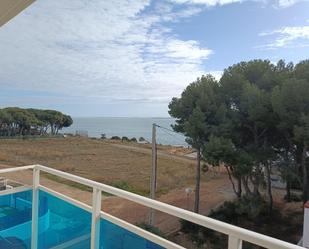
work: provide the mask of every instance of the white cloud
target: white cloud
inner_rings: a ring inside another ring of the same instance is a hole
[[[178,40],[173,39],[167,44],[168,56],[174,58],[182,58],[184,59],[195,60],[207,58],[213,53],[213,51],[209,49],[201,49],[199,46],[198,42],[197,42],[193,40],[186,41]]]
[[[259,2],[263,4],[267,4],[272,5],[276,7],[283,8],[289,7],[299,2],[304,2],[309,0],[170,0],[173,2],[179,4],[199,5],[205,5],[209,7],[213,6],[230,4],[234,3],[251,2]]]
[[[210,6],[221,5],[229,4],[234,3],[238,3],[244,1],[242,0],[170,0],[172,1],[179,4],[194,4]],[[245,1],[247,0],[243,0]]]
[[[74,97],[84,96],[109,100],[131,100],[147,99],[154,102],[163,100],[167,102],[171,97],[179,94],[187,84],[204,73],[202,62],[212,54],[212,50],[193,40],[181,40],[176,36],[163,24],[170,21],[174,21],[200,13],[200,8],[180,8],[176,11],[167,4],[159,6],[150,11],[146,11],[149,6],[150,2],[145,0],[109,1],[100,1],[69,0],[61,1],[46,0],[39,1],[0,29],[0,48],[1,52],[0,69],[0,84],[18,89],[37,90],[59,93]]]
[[[161,18],[162,19],[168,21],[173,21],[173,20],[177,21],[178,18],[185,18],[190,17],[194,15],[198,14],[204,9],[198,6],[186,6],[186,8],[182,8],[177,10],[178,11],[173,11],[175,6],[173,3],[165,2],[161,2],[157,1],[155,5],[154,11],[157,15],[159,14]]]
[[[273,31],[263,32],[258,35],[263,36],[268,36],[272,37],[272,41],[264,45],[258,47],[261,47],[259,48],[274,49],[288,47],[296,47],[309,46],[309,26],[296,26],[292,27],[284,27]]]
[[[278,6],[282,8],[290,7],[291,6],[299,2],[305,2],[309,0],[278,0]]]

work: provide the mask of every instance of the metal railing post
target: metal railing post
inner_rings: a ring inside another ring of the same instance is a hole
[[[33,180],[32,199],[32,228],[31,245],[31,249],[37,249],[38,243],[38,220],[39,200],[39,194],[40,174],[40,170],[36,168],[34,168],[33,171]]]
[[[91,249],[99,249],[100,235],[100,220],[101,202],[102,197],[101,199],[102,194],[101,190],[97,189],[98,188],[93,188],[92,201],[92,215],[91,234]]]
[[[242,249],[242,240],[233,236],[229,235],[228,240],[228,249]]]

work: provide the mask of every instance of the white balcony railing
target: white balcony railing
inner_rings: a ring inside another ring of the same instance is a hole
[[[185,248],[178,245],[142,229],[106,213],[101,211],[101,194],[104,192],[126,199],[145,206],[197,224],[224,234],[228,235],[228,249],[242,249],[242,241],[246,241],[256,245],[271,249],[301,249],[305,248],[264,235],[226,223],[204,216],[154,200],[135,194],[107,185],[54,169],[40,165],[30,165],[21,167],[2,169],[0,173],[7,173],[17,171],[33,169],[33,185],[29,188],[25,187],[21,187],[10,190],[2,191],[0,195],[22,191],[32,188],[33,192],[32,209],[32,232],[31,249],[37,249],[38,199],[38,191],[42,190],[58,197],[92,213],[91,238],[91,249],[99,249],[99,232],[100,226],[99,222],[101,217],[121,227],[161,246],[170,249],[178,249]],[[44,186],[40,182],[40,173],[41,171],[79,183],[92,188],[93,190],[92,207],[59,193]]]

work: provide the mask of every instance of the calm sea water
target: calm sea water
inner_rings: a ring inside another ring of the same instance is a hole
[[[62,132],[69,133],[74,133],[78,130],[87,131],[89,137],[95,137],[100,138],[102,134],[106,134],[107,138],[114,136],[120,136],[118,137],[127,136],[129,139],[134,137],[138,140],[140,137],[144,137],[146,140],[151,142],[152,130],[152,124],[155,123],[158,125],[172,130],[171,125],[175,123],[175,120],[172,118],[137,118],[115,117],[117,118],[109,117],[94,117],[92,118],[73,118],[73,124],[71,127],[63,129]],[[187,146],[184,136],[180,134],[169,131],[158,127],[157,130],[157,142],[161,144],[168,145],[178,145]]]

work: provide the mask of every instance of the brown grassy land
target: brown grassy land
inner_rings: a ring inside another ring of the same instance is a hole
[[[89,178],[97,181],[118,186],[119,185],[126,185],[132,191],[143,193],[147,193],[149,188],[149,178],[151,162],[151,151],[149,145],[141,145],[129,143],[114,142],[106,140],[79,138],[71,138],[30,139],[25,140],[17,139],[0,140],[0,164],[14,166],[33,164],[37,163]],[[167,192],[168,190],[190,185],[194,184],[194,161],[182,156],[185,150],[180,150],[179,154],[175,153],[175,148],[160,146],[158,154],[158,184],[159,192]]]

